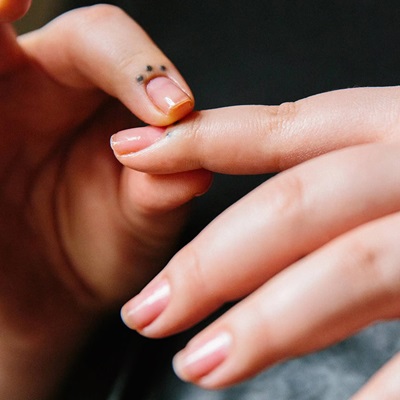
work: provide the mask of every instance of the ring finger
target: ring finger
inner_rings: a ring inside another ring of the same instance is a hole
[[[400,281],[398,234],[400,227],[400,212],[367,224],[344,235],[307,257],[289,267],[231,310],[191,341],[186,348],[175,359],[175,369],[183,379],[195,382],[207,388],[217,388],[232,384],[247,378],[276,362],[315,351],[341,340],[373,322],[398,317],[400,309],[399,301]],[[249,341],[255,342],[258,346],[248,346]]]

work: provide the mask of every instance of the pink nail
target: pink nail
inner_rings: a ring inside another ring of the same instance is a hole
[[[167,281],[164,278],[163,280],[151,283],[146,287],[135,297],[127,303],[125,305],[122,310],[122,317],[125,323],[131,328],[136,330],[140,330],[146,327],[154,321],[164,310],[168,304],[170,295],[170,287]]]
[[[174,112],[178,109],[187,109],[188,113],[193,106],[193,101],[175,82],[168,78],[160,76],[162,77],[157,77],[149,81],[146,87],[147,94],[155,106],[160,109],[163,113],[167,115],[174,111]]]
[[[164,136],[165,128],[161,128],[150,126],[145,126],[147,127],[142,127],[124,130],[117,133],[112,136],[110,143],[113,150],[118,156],[127,155],[142,150],[148,147],[153,144],[157,141]]]
[[[203,377],[211,372],[227,358],[232,342],[232,336],[227,332],[221,332],[211,338],[204,339],[199,341],[196,338],[193,342],[189,342],[188,346],[174,357],[173,364],[176,374],[186,381],[195,381]]]

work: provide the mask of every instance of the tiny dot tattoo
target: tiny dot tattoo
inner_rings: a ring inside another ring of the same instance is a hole
[[[141,74],[136,77],[136,79],[137,83],[141,84],[144,83],[146,75],[147,74]],[[150,73],[154,71],[154,69],[152,65],[146,65],[145,70],[148,73]],[[160,65],[159,67],[160,71],[166,72],[167,68],[165,65]]]

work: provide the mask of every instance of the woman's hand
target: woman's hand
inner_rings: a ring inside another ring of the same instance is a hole
[[[140,120],[159,126],[171,124],[192,110],[194,101],[191,92],[178,72],[136,23],[118,8],[104,5],[81,9],[65,14],[43,28],[17,39],[8,22],[21,16],[29,6],[29,0],[0,1],[0,130],[1,140],[0,153],[1,204],[0,221],[0,330],[0,397],[9,399],[44,398],[56,384],[85,335],[102,314],[119,306],[142,287],[168,259],[187,214],[186,202],[209,187],[211,173],[204,171],[191,171],[165,176],[151,176],[125,168],[116,161],[109,147],[109,136],[121,129],[140,125]]]
[[[176,372],[184,379],[208,388],[219,388],[239,382],[282,360],[312,352],[341,340],[374,322],[400,317],[400,249],[398,243],[400,228],[400,88],[354,89],[327,93],[277,107],[245,106],[200,112],[161,132],[150,127],[124,131],[113,137],[115,153],[126,166],[142,171],[156,173],[179,172],[202,167],[218,172],[240,174],[260,173],[285,170],[256,189],[223,213],[173,258],[167,266],[143,291],[124,306],[122,314],[127,325],[150,337],[160,337],[178,332],[196,323],[227,302],[242,300],[193,339],[174,361]],[[400,369],[400,358],[396,357],[354,398],[399,398],[400,384],[396,378]],[[123,146],[127,139],[138,136],[135,147]]]

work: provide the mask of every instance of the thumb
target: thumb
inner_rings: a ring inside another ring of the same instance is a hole
[[[192,93],[180,74],[168,58],[162,53],[138,24],[119,8],[103,4],[74,10],[63,15],[41,29],[22,38],[21,42],[26,51],[31,54],[54,79],[67,86],[86,89],[98,88],[122,101],[137,117],[148,123],[161,126],[170,124],[188,114],[193,108],[194,102]]]

